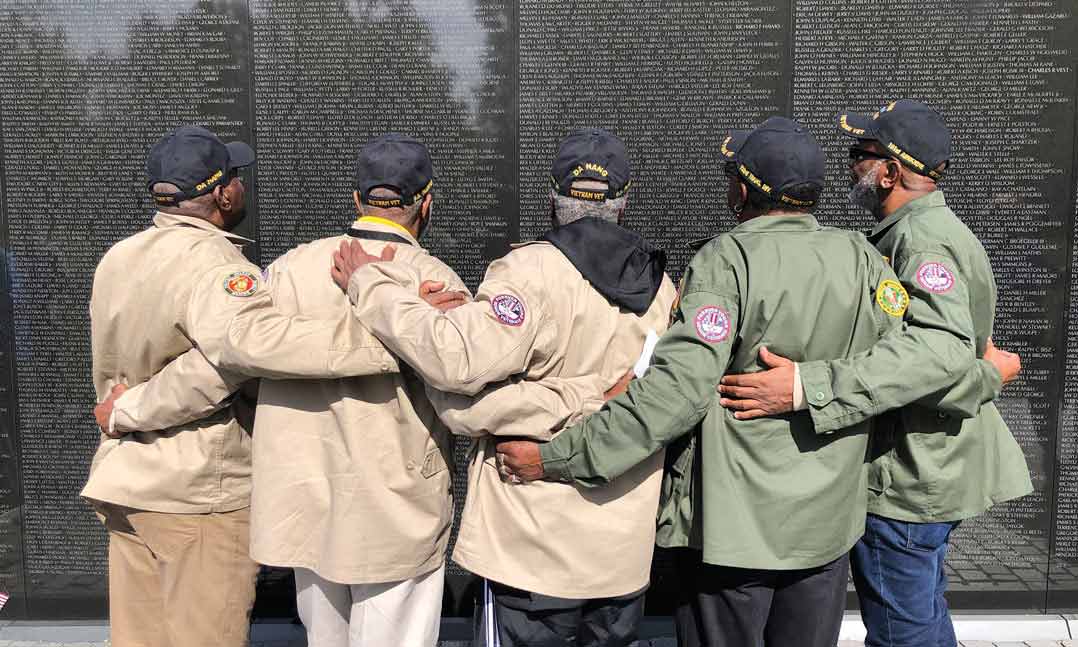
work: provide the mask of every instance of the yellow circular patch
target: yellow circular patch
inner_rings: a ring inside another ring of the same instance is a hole
[[[895,317],[901,317],[906,313],[909,303],[909,297],[907,291],[898,281],[887,279],[882,282],[878,287],[876,294],[876,300],[881,309],[888,314]]]

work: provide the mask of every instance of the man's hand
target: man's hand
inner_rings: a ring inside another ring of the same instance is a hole
[[[626,392],[629,384],[635,376],[635,373],[633,369],[629,369],[613,386],[604,393],[604,400],[608,401]]]
[[[386,245],[383,249],[380,256],[374,256],[367,253],[358,241],[342,241],[339,251],[333,253],[333,266],[330,271],[334,281],[343,291],[347,292],[349,280],[354,271],[367,264],[382,261],[392,261],[395,257],[396,248],[392,245]]]
[[[467,302],[469,296],[465,293],[460,291],[444,291],[445,283],[437,281],[423,281],[420,286],[419,291],[419,296],[430,305],[442,312],[446,312],[462,305]]]
[[[119,398],[128,388],[124,383],[118,383],[112,387],[110,393],[105,400],[95,406],[93,411],[96,421],[102,432],[110,438],[117,439],[125,434],[122,432],[110,433],[109,428],[109,423],[114,406],[115,400]]]
[[[735,411],[735,419],[746,420],[789,412],[793,410],[793,398],[795,363],[788,359],[770,352],[765,347],[761,347],[760,359],[770,369],[758,373],[723,376],[718,390],[724,397],[719,400],[722,406]]]
[[[496,457],[500,474],[511,483],[518,483],[532,481],[543,478],[544,474],[538,443],[531,441],[520,440],[522,441],[501,441],[496,446]]]
[[[1018,354],[998,349],[989,337],[987,344],[984,359],[992,363],[1000,373],[1004,385],[1008,384],[1018,377],[1021,370],[1021,360]]]

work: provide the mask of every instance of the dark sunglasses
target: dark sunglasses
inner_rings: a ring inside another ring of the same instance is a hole
[[[882,160],[891,159],[891,156],[879,153],[854,146],[849,148],[849,158],[851,162],[856,164],[868,159],[878,159]]]

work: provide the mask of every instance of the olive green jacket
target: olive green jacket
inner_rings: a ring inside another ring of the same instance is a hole
[[[893,409],[902,408],[879,419],[872,443],[873,460],[869,476],[869,512],[890,518],[918,522],[955,521],[975,516],[994,504],[1031,493],[1032,487],[1024,455],[991,400],[999,393],[1000,374],[982,359],[969,371],[969,360],[982,357],[992,330],[997,294],[989,259],[980,242],[946,205],[943,192],[937,191],[912,201],[879,223],[868,237],[889,260],[911,299],[902,328],[866,353],[847,360],[802,363],[799,370],[816,431],[829,432]],[[978,395],[986,404],[971,417],[963,411]],[[947,387],[959,380],[951,389],[920,400],[925,392]]]
[[[540,447],[547,478],[574,480],[584,486],[596,486],[614,479],[667,444],[678,441],[668,452],[657,540],[660,545],[700,547],[707,563],[747,568],[794,569],[819,566],[843,555],[863,533],[866,508],[866,455],[871,422],[866,420],[837,433],[817,434],[808,412],[741,422],[720,406],[716,386],[724,373],[759,371],[758,352],[762,345],[799,362],[848,356],[867,350],[887,332],[901,324],[903,304],[882,306],[887,281],[893,294],[896,278],[878,251],[859,233],[820,227],[812,216],[763,216],[746,222],[704,245],[687,268],[671,327],[657,345],[649,372],[595,414]]]

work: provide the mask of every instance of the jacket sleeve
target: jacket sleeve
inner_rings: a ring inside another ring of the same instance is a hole
[[[997,396],[1002,385],[1000,376],[991,364],[978,359],[975,333],[970,311],[968,286],[952,254],[943,248],[914,252],[896,261],[896,271],[909,300],[902,325],[893,329],[869,350],[847,359],[801,363],[800,371],[806,402],[818,433],[826,433],[852,425],[879,414],[924,399],[960,417],[969,418],[978,414],[981,404]]]
[[[216,267],[199,277],[191,294],[182,320],[185,332],[210,362],[220,370],[274,379],[335,378],[399,372],[397,361],[376,338],[343,309],[339,317],[329,320],[285,315],[276,309],[258,267],[248,263],[236,263]]]
[[[112,421],[113,430],[126,432],[163,430],[203,418],[230,404],[232,396],[246,380],[246,376],[217,370],[197,348],[193,348],[174,359],[147,381],[129,388],[115,402]]]
[[[501,383],[489,385],[474,397],[440,391],[427,387],[428,396],[442,420],[454,434],[473,437],[488,435],[523,437],[545,441],[550,439],[553,433],[583,415],[599,409],[602,405],[605,390],[611,386],[596,375],[570,378],[549,377],[536,381],[513,378]]]
[[[443,314],[418,297],[419,275],[415,270],[399,262],[373,263],[357,270],[350,279],[349,292],[356,317],[403,361],[411,366],[427,384],[439,390],[469,395],[476,395],[488,384],[499,382],[524,371],[536,361],[547,355],[558,336],[556,323],[544,314],[544,293],[533,277],[541,274],[540,268],[532,267],[523,272],[520,264],[506,257],[491,264],[474,300]]]
[[[739,323],[739,301],[734,281],[706,281],[695,278],[690,265],[672,324],[655,348],[652,365],[645,376],[631,382],[627,392],[610,401],[598,412],[559,434],[540,448],[546,478],[566,482],[574,481],[584,487],[596,487],[608,483],[680,436],[690,431],[717,402],[716,387],[728,364]]]

